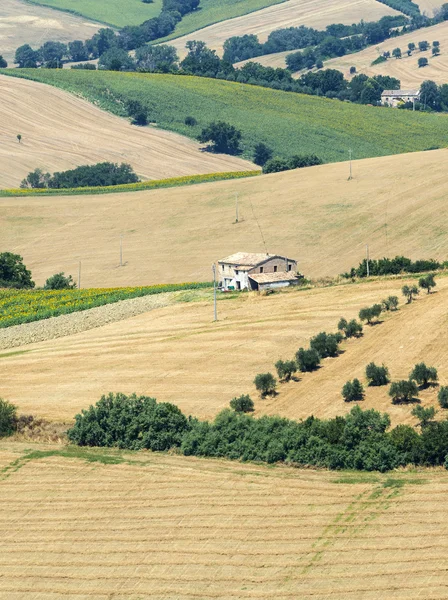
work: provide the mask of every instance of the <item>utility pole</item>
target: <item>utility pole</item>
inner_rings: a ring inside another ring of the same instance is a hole
[[[214,319],[215,323],[218,319],[217,314],[217,299],[216,280],[216,266],[214,263],[212,268],[213,272],[213,277],[214,297]]]
[[[120,267],[124,266],[123,265],[123,234],[121,234],[120,237]]]
[[[367,243],[366,248],[366,264],[367,272],[367,276],[368,278],[370,274],[369,263],[369,246]]]
[[[79,260],[78,269],[78,289],[82,288],[81,287],[81,260]]]
[[[349,149],[349,176],[348,180],[352,180],[352,149]]]
[[[240,222],[239,221],[239,212],[238,199],[239,201],[238,193],[236,193],[236,223]]]

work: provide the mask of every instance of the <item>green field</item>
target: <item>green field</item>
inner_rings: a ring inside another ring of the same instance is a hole
[[[176,27],[174,32],[162,40],[156,42],[164,41],[183,36],[213,24],[244,15],[260,10],[269,6],[285,2],[287,0],[201,0],[199,10],[184,16],[182,20]]]
[[[310,96],[273,90],[255,86],[204,78],[170,75],[71,70],[16,70],[3,70],[4,74],[24,77],[56,86],[79,95],[118,115],[124,115],[124,106],[126,99],[138,99],[149,108],[150,118],[162,128],[195,138],[203,126],[214,120],[224,120],[241,129],[243,134],[244,156],[251,157],[255,143],[266,142],[279,157],[313,152],[327,162],[345,161],[351,148],[355,159],[417,151],[446,146],[446,134],[447,116],[440,114],[428,114],[359,105]],[[184,124],[185,116],[192,116],[198,120],[198,126],[189,127]]]
[[[162,0],[154,0],[153,3],[147,4],[143,3],[142,0],[66,0],[27,0],[33,4],[45,6],[69,12],[116,27],[122,27],[128,25],[137,25],[160,14],[162,6]]]

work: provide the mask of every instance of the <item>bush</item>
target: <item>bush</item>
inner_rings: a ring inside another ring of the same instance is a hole
[[[359,317],[361,321],[366,320],[368,324],[371,324],[374,318],[378,318],[382,311],[382,304],[374,304],[373,306],[364,308],[359,311]]]
[[[417,382],[422,388],[426,388],[430,382],[435,383],[438,379],[437,369],[434,367],[428,367],[422,362],[415,365],[408,378]]]
[[[260,391],[262,398],[270,394],[274,394],[277,385],[277,381],[271,373],[267,373],[263,374],[258,374],[255,378],[254,383],[257,390]]]
[[[81,446],[101,446],[125,448],[133,450],[148,449],[155,451],[163,451],[181,445],[182,437],[189,427],[189,422],[176,405],[165,403],[159,403],[153,398],[133,394],[129,396],[121,393],[115,394],[111,393],[107,396],[103,396],[97,404],[75,416],[75,425],[67,432],[70,441]]]
[[[439,389],[438,396],[438,401],[440,406],[444,409],[448,408],[448,386],[443,386]]]
[[[187,126],[191,126],[192,127],[197,125],[197,121],[194,117],[190,116],[187,116],[184,121]]]
[[[131,119],[132,124],[139,126],[146,126],[148,123],[148,109],[140,102],[136,100],[128,101],[126,107],[128,115]]]
[[[413,409],[411,414],[419,420],[419,424],[422,428],[427,426],[434,418],[437,411],[436,411],[434,407],[430,407],[426,408],[420,405],[418,405]]]
[[[273,153],[272,149],[263,143],[259,143],[255,146],[254,153],[254,163],[260,166],[264,166],[268,160],[272,158]]]
[[[356,378],[351,381],[347,381],[343,387],[341,392],[344,399],[347,402],[359,400],[362,400],[364,396],[364,392],[363,387],[359,380]]]
[[[426,289],[428,294],[430,293],[432,288],[436,287],[436,283],[434,279],[434,275],[433,274],[429,274],[419,279],[419,287],[423,289]]]
[[[311,166],[320,165],[323,161],[315,155],[295,155],[289,158],[283,158],[275,157],[268,160],[263,167],[263,172],[264,174],[279,172]]]
[[[400,381],[392,383],[389,390],[389,396],[391,397],[394,404],[402,402],[409,402],[418,397],[418,390],[417,386],[414,381],[404,380],[400,380]]]
[[[1,398],[0,399],[0,437],[11,435],[14,431],[16,426],[17,416],[16,412],[17,410],[16,406]]]
[[[251,399],[249,395],[243,395],[233,398],[230,402],[230,407],[236,412],[250,412],[254,410],[254,403]]]
[[[418,60],[418,67],[421,68],[427,66],[429,63],[427,58],[425,57],[420,57]]]
[[[389,374],[388,370],[384,365],[380,366],[374,365],[376,363],[372,362],[367,365],[366,370],[366,376],[369,381],[368,386],[381,386],[389,384]]]
[[[320,363],[320,358],[319,354],[316,350],[312,348],[305,350],[304,348],[300,348],[296,354],[296,360],[299,371],[304,372],[309,372],[313,371],[317,369]]]
[[[397,310],[398,305],[399,301],[397,296],[389,296],[389,297],[383,300],[382,302],[382,306],[385,311],[393,311]]]
[[[321,358],[334,357],[338,355],[339,351],[339,344],[342,340],[341,334],[327,334],[326,332],[322,332],[314,336],[310,341],[310,347],[315,350],[316,350],[320,357]]]
[[[71,275],[67,276],[62,272],[54,275],[47,279],[45,284],[44,289],[49,290],[74,289],[76,288],[76,284],[73,280]]]
[[[275,365],[277,372],[278,376],[280,380],[289,381],[294,373],[297,372],[297,366],[294,360],[287,361],[279,360]]]
[[[35,284],[31,277],[32,277],[31,273],[23,263],[23,259],[20,255],[9,252],[0,253],[0,288],[8,288],[27,289],[34,288]]]

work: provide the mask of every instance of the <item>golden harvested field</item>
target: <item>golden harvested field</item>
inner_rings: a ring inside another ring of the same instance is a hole
[[[297,419],[313,415],[327,418],[347,413],[353,406],[343,401],[340,391],[347,380],[357,376],[364,381],[364,368],[370,362],[385,363],[394,379],[406,378],[414,365],[422,360],[438,368],[441,385],[448,385],[448,349],[445,335],[448,301],[448,278],[438,278],[437,293],[421,296],[415,303],[385,317],[382,324],[366,327],[363,338],[345,342],[340,357],[324,360],[322,369],[310,374],[303,374],[300,380],[281,385],[275,398],[260,400],[252,382],[257,373],[275,371],[274,364],[279,358],[290,359],[301,346],[307,346],[310,338],[321,331],[335,331],[340,317],[355,318],[362,307],[371,305],[390,295],[401,296],[402,279],[289,292],[268,296],[244,294],[235,299],[224,299],[218,303],[219,322],[213,323],[213,307],[210,296],[207,301],[176,304],[72,336],[11,349],[0,352],[0,364],[8,375],[2,382],[2,396],[18,405],[21,412],[35,414],[54,420],[66,421],[110,391],[143,394],[176,404],[187,414],[210,419],[227,406],[232,398],[248,392],[256,402],[256,415],[277,414]],[[417,422],[411,415],[412,405],[392,405],[386,387],[368,388],[362,408],[373,408],[390,413],[393,424]],[[419,395],[423,405],[437,405],[437,389],[430,388]],[[185,292],[184,299],[197,297],[196,292]]]
[[[256,34],[263,43],[272,31],[283,28],[303,25],[320,29],[334,23],[344,23],[349,24],[362,20],[377,20],[386,15],[399,14],[394,10],[374,0],[312,0],[288,0],[287,2],[269,7],[253,13],[218,23],[205,28],[188,35],[169,41],[170,45],[175,46],[180,56],[184,56],[186,52],[185,47],[186,42],[190,40],[201,40],[206,42],[207,46],[221,54],[224,42],[230,37],[248,34]]]
[[[394,39],[389,39],[376,46],[368,48],[358,53],[326,61],[324,65],[325,68],[334,68],[342,71],[347,79],[351,78],[349,71],[351,66],[355,66],[358,74],[363,73],[370,76],[381,74],[399,78],[402,88],[418,88],[424,80],[432,80],[439,84],[447,83],[448,79],[448,22],[444,22],[437,25],[412,32]],[[418,48],[418,41],[428,41],[431,47],[433,41],[440,41],[441,55],[432,58],[431,48],[425,52],[416,51],[409,57],[405,54],[408,48],[408,44],[414,42]],[[395,47],[400,47],[404,58],[398,59],[392,58],[385,62],[372,66],[371,63],[381,54],[386,51],[392,52]],[[428,58],[429,63],[428,67],[418,68],[418,60],[421,56]],[[284,66],[284,57],[279,56],[279,64],[274,66]]]
[[[101,110],[84,100],[66,92],[44,84],[0,75],[0,121],[2,125],[0,132],[0,188],[19,187],[21,181],[28,173],[36,168],[51,172],[69,169],[81,165],[107,161],[118,162],[129,162],[141,178],[152,179],[194,174],[244,170],[255,168],[251,162],[235,157],[201,152],[197,143],[177,134],[148,127],[142,128],[131,125],[128,121]],[[22,134],[22,143],[17,142],[17,134]]]
[[[402,254],[415,258],[448,259],[446,149],[356,161],[353,165],[354,180],[347,181],[349,170],[348,163],[331,164],[247,179],[203,184],[188,187],[97,196],[25,197],[0,198],[0,222],[3,248],[22,254],[38,285],[42,285],[50,274],[63,271],[76,275],[78,260],[82,259],[83,287],[113,287],[210,280],[212,262],[238,251],[263,252],[264,248],[255,216],[262,230],[269,252],[286,254],[297,259],[301,272],[312,277],[338,274],[358,264],[365,254],[365,244],[369,244],[372,258]],[[119,268],[119,238],[123,233],[123,268]],[[239,194],[239,223],[235,224],[235,193]]]
[[[48,40],[66,43],[78,39],[88,39],[101,27],[96,23],[91,22],[83,18],[48,8],[30,4],[23,0],[0,0],[0,52],[12,67],[15,51],[19,46],[27,43],[34,47],[38,47]]]
[[[3,442],[0,456],[14,450],[19,463],[0,478],[2,526],[0,597],[11,600],[66,598],[76,600],[184,600],[275,599],[338,600],[446,599],[448,592],[445,561],[447,536],[448,476],[442,469],[389,475],[365,474],[346,474],[277,468],[155,454],[125,455],[77,451],[86,459],[45,455],[45,449],[34,460],[22,446]],[[122,464],[103,464],[87,460],[117,456]]]
[[[444,3],[444,0],[419,0],[415,3],[419,6],[421,13],[431,17],[439,10]]]

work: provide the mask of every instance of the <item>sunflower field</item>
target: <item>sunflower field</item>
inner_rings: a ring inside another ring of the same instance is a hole
[[[88,309],[132,298],[161,293],[210,287],[211,283],[182,283],[180,284],[165,284],[143,287],[109,288],[70,290],[22,290],[0,289],[0,329],[12,326]]]

